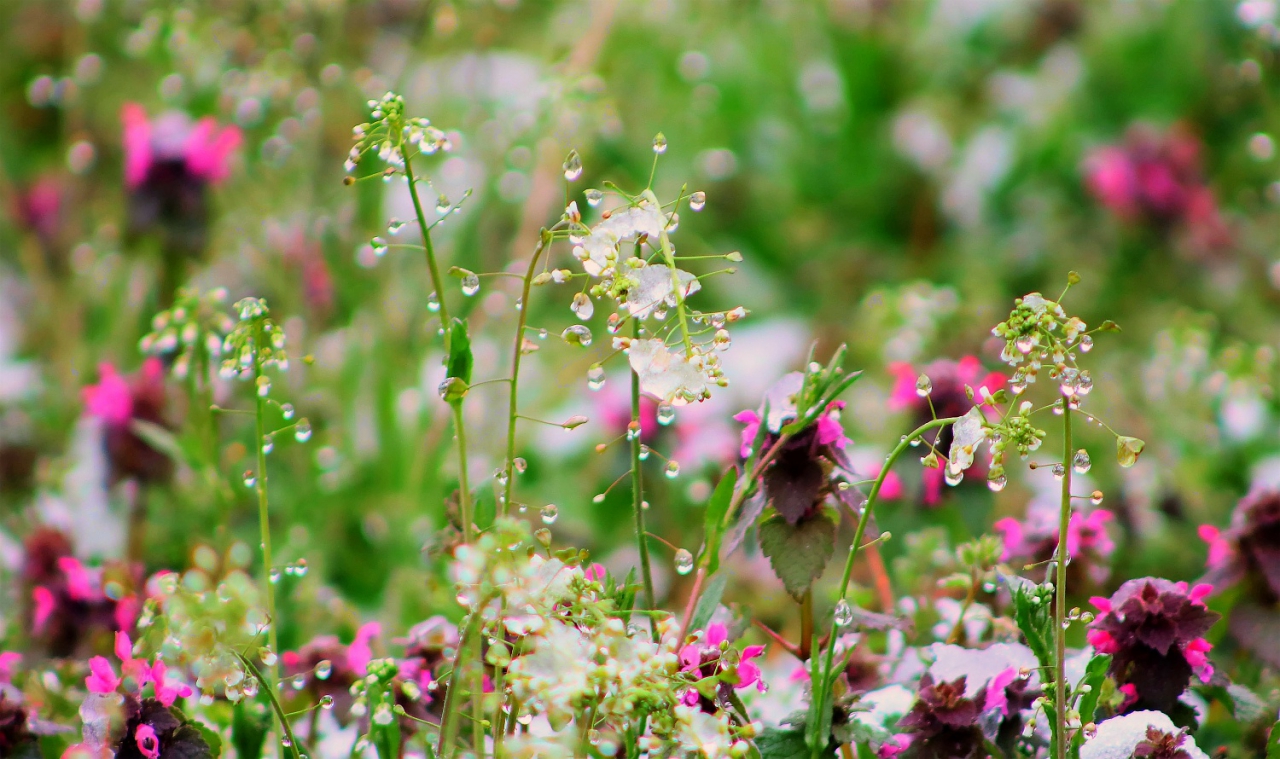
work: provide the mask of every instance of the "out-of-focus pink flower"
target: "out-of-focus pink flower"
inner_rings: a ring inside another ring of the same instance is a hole
[[[133,404],[131,391],[129,385],[110,363],[101,363],[99,367],[100,380],[98,384],[85,387],[82,393],[87,412],[114,426],[122,426],[128,423],[132,415]]]
[[[43,631],[56,606],[56,601],[52,592],[44,586],[37,586],[32,590],[33,607],[33,632],[38,633]]]
[[[1221,535],[1221,531],[1215,525],[1203,524],[1198,529],[1198,535],[1208,546],[1208,553],[1206,561],[1206,566],[1211,569],[1219,567],[1231,559],[1234,552],[1230,542]]]
[[[588,581],[603,582],[606,575],[606,570],[604,566],[598,563],[593,563],[584,570],[584,576]]]
[[[146,360],[132,382],[126,381],[111,364],[100,364],[100,382],[84,388],[82,394],[88,414],[103,419],[105,426],[105,444],[114,482],[131,477],[143,482],[164,481],[172,475],[173,463],[167,455],[157,450],[132,430],[132,423],[134,419],[165,427],[164,411],[165,405],[164,368],[159,359],[153,357]]]
[[[91,674],[86,679],[86,686],[91,693],[102,694],[107,694],[115,692],[119,686],[121,681],[107,659],[101,656],[94,656],[89,662]]]
[[[17,665],[22,660],[22,655],[15,652],[4,651],[0,653],[0,684],[10,683]]]
[[[880,747],[877,751],[877,756],[881,759],[891,759],[903,753],[910,747],[912,736],[908,734],[893,734]]]
[[[155,696],[166,708],[171,707],[178,697],[186,698],[191,696],[193,691],[187,684],[179,682],[169,682],[167,675],[167,668],[163,660],[157,659],[151,669],[150,676],[155,688]]]
[[[212,117],[204,117],[192,125],[185,114],[170,112],[151,121],[141,106],[135,103],[126,103],[121,110],[126,182],[130,188],[136,188],[145,182],[153,166],[159,162],[174,162],[183,164],[191,176],[215,184],[229,176],[230,158],[242,140],[239,128],[233,125],[220,128]]]
[[[760,668],[751,660],[763,655],[766,647],[758,645],[747,646],[742,650],[736,667],[727,666],[721,662],[722,652],[721,646],[727,639],[727,628],[721,623],[711,623],[705,630],[700,640],[684,645],[679,652],[681,671],[695,673],[700,678],[719,674],[728,676],[728,681],[721,679],[720,688],[742,689],[755,685],[760,692],[765,692],[767,685],[762,681]],[[704,699],[696,689],[691,688],[683,695],[683,702],[689,706],[698,706]]]
[[[373,659],[370,643],[372,639],[381,635],[381,625],[377,622],[370,622],[361,626],[357,631],[354,639],[348,648],[347,655],[348,665],[361,676],[366,675],[368,663]]]
[[[159,740],[153,727],[145,723],[137,726],[134,735],[136,744],[141,754],[149,759],[158,759],[160,752],[160,747]]]
[[[1009,706],[1006,689],[1020,677],[1018,667],[1009,667],[995,675],[990,681],[987,687],[987,692],[983,710],[999,709],[1002,715],[1008,716]]]

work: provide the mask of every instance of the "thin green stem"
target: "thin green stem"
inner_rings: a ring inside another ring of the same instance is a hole
[[[518,383],[524,344],[524,334],[526,327],[528,306],[532,281],[535,275],[538,262],[550,239],[550,233],[544,229],[539,236],[539,243],[532,256],[522,283],[521,307],[518,312],[513,351],[512,368],[509,390],[509,402],[506,463],[506,481],[499,509],[500,516],[506,516],[512,497],[515,475],[514,468],[518,411]]]
[[[411,160],[408,154],[404,155],[404,166],[409,192],[423,240],[425,253],[433,287],[439,301],[439,313],[443,326],[451,323],[444,293],[444,290],[430,235],[430,226],[426,220],[416,187],[416,181],[411,166]]]
[[[931,430],[955,423],[961,417],[950,417],[933,420],[922,425],[901,439],[897,446],[891,452],[873,483],[856,528],[847,557],[840,584],[840,600],[846,600],[848,587],[856,557],[883,483],[897,460],[910,445],[911,441],[918,439]],[[824,665],[821,671],[825,682],[833,664],[836,639],[834,619],[833,628],[826,650]],[[823,687],[815,680],[812,698],[825,700],[828,696],[827,689]],[[812,749],[812,759],[818,759],[822,747],[815,745]]]
[[[471,653],[473,661],[473,666],[471,674],[471,720],[473,749],[478,757],[484,757],[484,728],[483,697],[484,699],[483,680],[484,674],[481,637],[477,634],[471,641]]]
[[[277,615],[272,577],[273,562],[271,543],[267,486],[266,454],[263,445],[265,437],[265,400],[260,390],[259,381],[263,375],[261,349],[265,345],[263,323],[260,319],[255,329],[254,342],[254,371],[255,425],[256,434],[255,443],[257,463],[256,486],[263,557],[263,587],[267,605],[269,644],[273,655],[279,656],[278,637],[279,620]],[[273,664],[269,669],[272,683],[278,681],[278,665]]]
[[[1068,556],[1067,552],[1071,506],[1071,484],[1073,445],[1071,420],[1072,412],[1068,398],[1063,397],[1063,454],[1064,472],[1062,483],[1058,546],[1056,552],[1056,565],[1054,622],[1055,650],[1055,692],[1054,696],[1055,716],[1054,745],[1056,759],[1066,759],[1068,742],[1066,735],[1067,687],[1065,675],[1066,641],[1066,590]]]
[[[463,535],[465,543],[471,543],[474,539],[474,528],[472,514],[472,508],[467,469],[467,447],[465,421],[463,417],[461,400],[451,403],[455,426],[455,432],[459,461],[459,499],[460,517],[463,524]]]
[[[478,600],[476,610],[470,616],[467,624],[463,631],[456,650],[451,674],[446,690],[440,728],[440,740],[436,753],[442,757],[450,756],[448,749],[455,744],[458,728],[458,701],[461,697],[458,692],[462,689],[461,669],[465,652],[469,650],[471,640],[478,635],[481,622],[479,610],[484,600]]]
[[[266,677],[250,659],[239,652],[234,652],[236,656],[254,679],[258,681],[261,691],[265,693],[281,726],[284,737],[288,742],[288,746],[295,759],[301,759],[301,747],[293,732],[287,716],[274,691],[274,683]]]
[[[642,572],[643,585],[645,596],[645,609],[650,610],[654,609],[656,603],[645,523],[641,465],[641,435],[639,431],[640,417],[640,385],[638,375],[634,370],[630,372],[631,386],[631,424],[635,425],[636,433],[630,436],[630,448],[633,497],[633,511],[636,537]],[[639,321],[633,321],[633,337],[638,339],[640,332]],[[659,638],[656,625],[652,629],[655,642]]]
[[[799,659],[806,662],[811,652],[810,646],[814,628],[814,614],[812,585],[806,590],[801,602],[800,616],[801,626],[801,638]]]
[[[661,249],[665,261],[671,272],[674,293],[676,300],[677,315],[682,335],[682,340],[687,358],[691,358],[693,354],[693,348],[687,321],[684,293],[684,288],[679,278],[679,272],[675,264],[674,253],[667,233],[664,229],[660,236]]]

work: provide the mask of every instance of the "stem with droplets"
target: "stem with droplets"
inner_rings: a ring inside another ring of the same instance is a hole
[[[1068,560],[1067,551],[1071,510],[1072,451],[1073,447],[1071,420],[1072,414],[1070,398],[1063,397],[1063,469],[1058,546],[1055,554],[1056,564],[1054,621],[1055,655],[1054,682],[1055,726],[1054,735],[1055,755],[1057,759],[1066,759],[1067,751],[1066,723],[1067,689],[1065,674],[1066,642],[1066,575]]]
[[[436,259],[430,234],[430,228],[426,220],[416,187],[416,181],[411,166],[411,159],[406,152],[404,158],[404,164],[405,174],[412,203],[423,240],[425,253],[433,288],[435,289],[439,306],[439,313],[442,325],[446,327],[450,324],[449,312],[445,300],[441,277]]]
[[[266,457],[264,446],[265,434],[265,400],[259,383],[263,375],[263,350],[265,334],[261,317],[255,325],[253,349],[254,382],[253,387],[255,402],[256,491],[258,503],[259,520],[263,557],[263,585],[267,608],[269,645],[272,659],[267,672],[269,676],[263,684],[270,698],[274,699],[274,688],[278,678],[278,631],[279,621],[277,615],[272,577],[273,565],[268,507]],[[282,715],[281,720],[282,731],[289,732],[289,727]]]
[[[528,268],[522,282],[522,293],[518,312],[514,343],[511,378],[509,385],[509,401],[506,462],[505,466],[506,480],[498,512],[503,516],[507,515],[512,497],[515,473],[514,468],[518,411],[518,383],[525,338],[527,318],[527,308],[530,295],[532,281],[541,256],[551,239],[551,233],[544,228],[539,235],[539,242],[530,260]]]
[[[638,375],[633,369],[630,373],[631,391],[631,426],[628,430],[630,437],[630,451],[633,494],[633,508],[636,538],[641,566],[646,610],[654,609],[656,603],[644,515],[641,464],[640,387]],[[633,338],[638,340],[640,332],[639,320],[633,320]],[[658,638],[656,624],[652,629],[655,642]]]

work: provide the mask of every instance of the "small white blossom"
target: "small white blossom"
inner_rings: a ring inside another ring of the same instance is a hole
[[[697,355],[690,358],[681,353],[668,349],[664,342],[658,339],[632,340],[629,351],[629,360],[631,367],[638,375],[642,391],[656,398],[661,402],[682,405],[708,397],[710,380],[703,358]]]
[[[953,439],[948,456],[948,471],[954,476],[968,469],[973,464],[975,453],[985,439],[986,433],[983,424],[984,418],[979,407],[974,407],[958,421],[953,424]]]
[[[656,309],[675,305],[675,288],[670,267],[660,264],[652,264],[631,271],[623,276],[628,284],[626,306],[632,315],[640,319],[648,318]],[[677,269],[676,274],[681,284],[681,296],[686,298],[700,290],[701,285],[694,274]]]

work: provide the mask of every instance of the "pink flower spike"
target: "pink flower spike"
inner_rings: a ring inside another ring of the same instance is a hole
[[[91,675],[86,678],[86,686],[91,693],[102,694],[114,693],[120,685],[120,678],[116,676],[114,669],[105,657],[95,656],[89,660]]]
[[[114,426],[126,425],[132,416],[132,396],[128,384],[112,365],[104,363],[99,366],[100,379],[98,385],[88,386],[82,389],[82,397],[88,413]]]
[[[37,586],[32,590],[33,610],[33,632],[38,633],[42,632],[49,618],[52,614],[56,606],[56,601],[52,592],[44,586]]]
[[[0,652],[0,684],[10,683],[16,666],[22,660],[22,655],[17,652]]]
[[[1110,601],[1107,597],[1095,596],[1089,599],[1089,603],[1092,605],[1102,613],[1108,613],[1113,609]]]
[[[366,673],[367,666],[372,658],[372,651],[370,645],[370,641],[381,634],[381,625],[376,622],[370,622],[362,626],[357,630],[355,638],[348,648],[347,658],[349,666],[362,676]]]
[[[157,659],[151,669],[151,678],[154,682],[156,698],[167,708],[172,706],[178,697],[188,698],[192,694],[192,689],[184,683],[169,683],[167,679],[167,668],[162,660]]]
[[[712,623],[706,628],[705,645],[712,648],[718,647],[721,643],[727,640],[727,629],[725,625],[720,623]]]
[[[115,634],[115,640],[114,651],[118,659],[124,662],[130,662],[133,658],[132,653],[133,645],[131,640],[127,633],[118,630]]]
[[[148,759],[158,759],[160,752],[159,740],[153,728],[149,725],[144,723],[139,725],[135,731],[135,742],[140,752]]]
[[[1212,594],[1214,589],[1213,585],[1206,583],[1200,583],[1191,588],[1189,595],[1192,601],[1204,605],[1204,598]]]
[[[95,585],[92,574],[74,557],[64,556],[57,559],[57,566],[67,578],[67,589],[70,596],[75,600],[84,601],[92,600],[96,595],[94,587]]]

